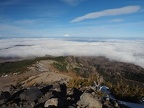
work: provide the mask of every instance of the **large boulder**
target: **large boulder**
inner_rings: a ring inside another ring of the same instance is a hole
[[[20,95],[20,99],[22,100],[33,101],[37,100],[41,97],[42,97],[43,94],[42,93],[37,87],[32,87],[26,90],[22,93]]]
[[[91,108],[102,108],[102,106],[99,101],[95,98],[94,98],[92,94],[88,93],[83,93],[80,97],[80,99],[77,103],[77,105],[81,108],[86,108],[84,107]]]

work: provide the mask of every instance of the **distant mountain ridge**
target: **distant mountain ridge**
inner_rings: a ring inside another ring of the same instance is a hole
[[[66,60],[69,64],[70,62],[70,65],[74,64],[76,65],[80,64],[84,65],[82,66],[77,67],[79,68],[79,73],[80,71],[82,75],[82,72],[85,72],[85,74],[90,73],[88,74],[92,73],[90,74],[99,73],[101,75],[102,75],[108,79],[112,79],[110,78],[114,79],[123,78],[123,79],[132,80],[143,83],[144,81],[144,69],[142,67],[129,63],[120,62],[116,61],[113,61],[109,59],[102,57],[78,57],[68,56],[70,57],[66,57]]]

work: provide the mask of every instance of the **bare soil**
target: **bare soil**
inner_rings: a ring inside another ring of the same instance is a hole
[[[47,84],[58,81],[62,80],[67,81],[72,78],[69,75],[65,74],[64,74],[60,72],[52,66],[52,65],[54,61],[50,60],[43,60],[39,62],[38,61],[35,65],[34,63],[31,67],[28,67],[29,69],[30,70],[23,73],[18,73],[8,74],[4,76],[1,76],[0,79],[0,90],[3,91],[8,91],[10,86],[11,85],[16,85],[21,83],[24,87],[33,86],[31,85],[38,84]]]

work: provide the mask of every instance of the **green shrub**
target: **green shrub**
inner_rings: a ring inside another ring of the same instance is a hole
[[[66,69],[67,64],[63,62],[54,62],[53,65],[54,67],[58,69],[58,70],[63,72],[67,72],[67,67]]]

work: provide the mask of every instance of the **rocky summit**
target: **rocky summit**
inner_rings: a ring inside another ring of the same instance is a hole
[[[114,99],[112,99],[108,97],[102,97],[97,94],[99,92],[95,89],[96,87],[97,86],[89,87],[83,87],[77,88],[79,89],[72,87],[74,88],[67,87],[65,83],[61,82],[56,82],[50,85],[38,85],[26,88],[18,88],[14,86],[11,86],[9,90],[1,92],[0,97],[0,107],[3,108],[121,108],[121,106],[119,102]],[[129,108],[123,105],[124,106],[122,108]]]

